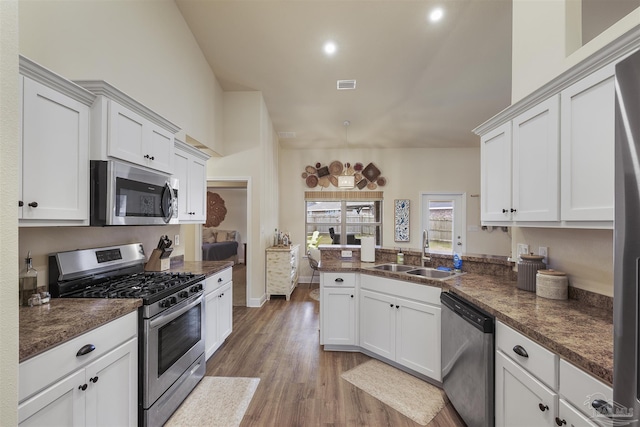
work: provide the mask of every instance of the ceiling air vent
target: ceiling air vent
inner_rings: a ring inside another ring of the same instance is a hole
[[[282,131],[278,132],[279,139],[292,139],[296,137],[296,133],[295,132],[287,131]]]
[[[338,80],[337,83],[337,89],[340,90],[348,90],[355,89],[356,87],[356,80]]]

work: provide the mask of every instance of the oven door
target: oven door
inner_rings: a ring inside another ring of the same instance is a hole
[[[149,408],[204,352],[204,338],[202,324],[204,313],[203,295],[201,294],[192,298],[185,300],[176,306],[150,319],[144,319],[144,343],[142,363],[143,404],[145,409]]]

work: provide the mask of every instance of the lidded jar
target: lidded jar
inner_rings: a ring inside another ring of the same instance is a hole
[[[27,306],[31,305],[30,302],[30,298],[36,294],[38,294],[37,287],[37,270],[32,265],[31,251],[29,251],[22,270],[21,271],[19,277],[19,287],[20,305]]]
[[[517,288],[527,291],[534,292],[536,291],[536,275],[539,270],[545,270],[547,265],[543,262],[544,256],[536,255],[532,253],[528,255],[521,255],[520,260],[518,263]]]

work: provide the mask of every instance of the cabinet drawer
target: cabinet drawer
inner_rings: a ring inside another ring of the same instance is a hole
[[[559,393],[576,408],[586,415],[591,416],[594,412],[591,406],[591,401],[598,399],[610,402],[613,400],[613,392],[612,388],[585,372],[564,360],[560,360]]]
[[[523,335],[500,322],[496,322],[496,348],[500,350],[521,366],[554,390],[557,390],[558,356]],[[525,350],[527,357],[517,354],[516,351]]]
[[[562,397],[559,401],[559,409],[558,420],[556,421],[556,425],[559,421],[563,426],[572,427],[599,427],[598,425],[585,416],[566,401]],[[566,424],[561,423],[564,421]]]
[[[209,294],[209,293],[214,291],[223,285],[231,281],[232,279],[232,268],[228,268],[219,272],[205,279],[205,295]]]
[[[19,402],[32,395],[52,383],[95,360],[131,337],[137,336],[137,312],[132,312],[60,345],[19,364]],[[90,344],[94,345],[96,349],[82,356],[77,356],[77,352],[84,346]]]
[[[328,272],[323,274],[323,286],[327,287],[331,286],[350,287],[355,287],[356,283],[355,274],[353,273],[338,273]]]

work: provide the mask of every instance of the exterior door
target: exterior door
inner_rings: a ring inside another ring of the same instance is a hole
[[[466,253],[466,212],[465,193],[423,193],[421,200],[421,230],[428,230],[429,242],[431,252],[442,253]]]

